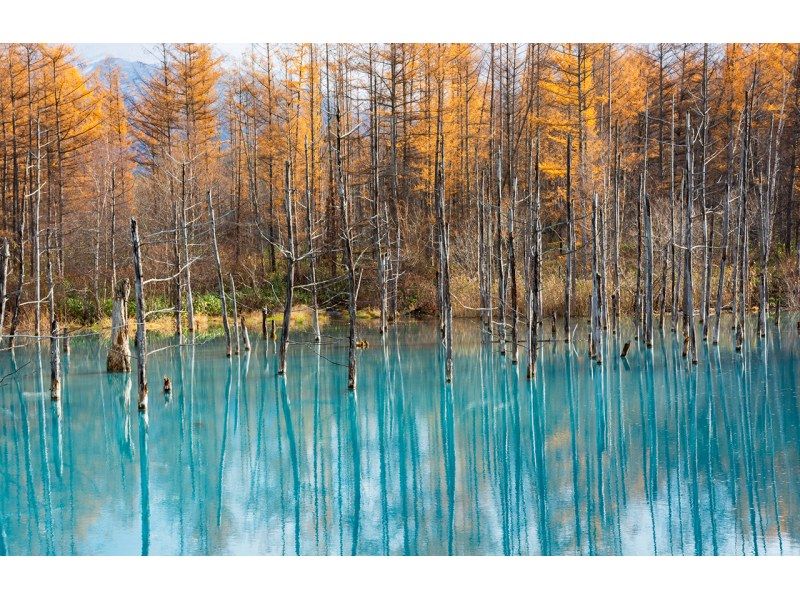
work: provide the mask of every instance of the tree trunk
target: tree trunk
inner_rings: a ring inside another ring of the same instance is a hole
[[[694,171],[693,166],[691,124],[690,116],[687,111],[686,120],[686,161],[687,165],[685,211],[684,224],[684,252],[685,256],[684,275],[684,319],[685,347],[688,340],[688,354],[693,364],[697,363],[696,333],[695,335],[693,297],[692,274],[692,227],[693,185]]]
[[[518,362],[518,346],[517,341],[518,319],[518,309],[516,269],[516,263],[514,243],[514,209],[517,199],[517,180],[513,180],[513,192],[508,209],[508,250],[511,302],[511,360],[514,365]],[[445,265],[449,269],[449,263]],[[450,301],[449,296],[447,301]]]
[[[567,235],[568,239],[566,261],[565,291],[564,312],[564,329],[565,335],[564,342],[571,343],[571,314],[573,267],[573,257],[575,246],[575,239],[571,193],[571,135],[567,134],[566,162],[566,205]]]
[[[5,317],[7,301],[8,271],[8,266],[10,258],[9,242],[7,238],[3,238],[2,246],[0,249],[0,345],[2,345],[2,340],[5,321]]]
[[[602,341],[601,336],[602,320],[600,312],[600,302],[602,278],[600,274],[599,267],[600,250],[599,243],[599,203],[597,193],[594,192],[592,206],[592,291],[590,311],[591,317],[591,331],[590,354],[596,360],[597,364],[602,364]]]
[[[136,299],[136,341],[137,363],[138,399],[138,411],[147,411],[148,391],[146,371],[147,348],[146,343],[145,310],[145,304],[142,273],[140,244],[138,228],[136,218],[131,218],[131,233],[133,257],[135,295]]]
[[[528,297],[528,356],[527,375],[529,379],[535,377],[535,369],[538,352],[538,337],[539,323],[542,318],[541,313],[541,304],[539,299],[540,289],[541,232],[540,227],[540,208],[541,204],[540,185],[539,154],[540,146],[538,130],[536,139],[535,190],[529,189],[528,235],[529,239]]]
[[[242,333],[244,350],[247,352],[251,351],[251,345],[248,330],[245,324],[244,316],[242,316],[240,320],[240,325]]]
[[[51,400],[56,401],[60,400],[61,396],[61,359],[60,352],[59,331],[55,307],[55,289],[53,277],[53,272],[50,248],[50,232],[48,228],[47,241],[47,276],[49,303],[50,329],[50,351],[51,379],[50,390]]]
[[[313,178],[310,172],[313,167],[313,152],[311,158],[312,162],[309,164],[308,149],[307,144],[305,148],[306,164],[306,224],[308,243],[308,249],[310,277],[310,288],[312,315],[312,328],[314,335],[314,342],[319,343],[321,339],[319,320],[318,298],[316,268],[316,258],[314,242],[314,199],[312,190]],[[264,333],[266,339],[266,326],[264,326]]]
[[[233,306],[233,314],[234,334],[236,343],[235,348],[236,346],[235,353],[238,355],[241,349],[240,344],[239,319],[235,284],[233,274],[229,273]]]
[[[231,357],[231,334],[229,326],[227,308],[227,301],[225,293],[224,283],[216,233],[216,223],[211,191],[207,191],[207,202],[209,213],[211,230],[212,247],[217,273],[218,288],[221,302],[221,309],[223,325],[226,339],[226,356]]]
[[[127,310],[130,290],[130,285],[128,279],[121,279],[116,285],[111,322],[111,344],[107,358],[107,372],[131,372],[131,354],[128,335]]]
[[[294,290],[295,266],[295,255],[294,251],[295,239],[292,191],[292,178],[290,161],[285,161],[285,213],[287,224],[287,247],[285,251],[287,259],[286,284],[286,293],[280,345],[278,375],[286,375],[286,363],[287,347],[289,340],[291,314]]]
[[[444,160],[444,140],[442,116],[442,101],[443,97],[441,81],[439,81],[439,96],[437,126],[437,142],[435,166],[435,184],[436,220],[438,237],[439,263],[441,298],[440,309],[442,314],[445,354],[445,379],[448,384],[452,382],[453,375],[452,366],[452,314],[450,288],[450,279],[448,225],[445,207]]]

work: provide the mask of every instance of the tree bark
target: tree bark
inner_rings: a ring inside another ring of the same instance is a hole
[[[236,343],[235,348],[235,353],[238,355],[241,349],[240,343],[239,320],[238,309],[235,284],[233,274],[229,272],[231,295],[232,293],[234,333]]]
[[[565,335],[564,342],[571,343],[571,311],[573,279],[573,256],[575,248],[575,238],[571,192],[571,135],[567,134],[566,162],[566,205],[567,235],[568,239],[566,261],[565,291],[564,312],[564,329]]]
[[[285,199],[284,206],[287,225],[287,247],[284,251],[287,259],[286,290],[281,338],[280,342],[278,375],[286,375],[286,365],[287,347],[289,340],[291,314],[294,290],[295,266],[295,237],[292,190],[292,178],[290,161],[285,161]]]
[[[131,354],[128,335],[127,310],[130,290],[130,285],[128,279],[121,279],[116,286],[112,311],[111,328],[111,344],[107,358],[107,372],[131,372]]]
[[[206,194],[210,220],[210,228],[212,243],[212,248],[216,266],[218,287],[221,304],[221,311],[223,324],[226,340],[226,356],[231,357],[231,335],[228,318],[227,307],[227,301],[225,292],[223,275],[222,270],[216,234],[216,222],[211,192],[210,190]]]
[[[133,257],[134,281],[136,304],[136,341],[137,363],[138,399],[138,411],[146,411],[148,400],[148,390],[146,370],[147,353],[145,315],[145,304],[141,260],[141,253],[137,219],[131,218],[131,233]]]
[[[3,238],[2,245],[0,249],[0,346],[2,343],[3,332],[4,328],[7,299],[8,273],[8,266],[10,258],[9,242],[7,238]]]
[[[684,227],[684,252],[685,256],[684,275],[684,326],[685,338],[688,343],[688,355],[694,365],[698,362],[697,354],[694,316],[692,274],[692,242],[693,183],[694,174],[692,150],[691,119],[687,111],[686,120],[686,161],[687,165],[686,188]]]

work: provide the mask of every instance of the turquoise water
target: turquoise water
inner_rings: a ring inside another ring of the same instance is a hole
[[[394,554],[800,554],[800,339],[791,320],[780,329],[771,324],[767,340],[751,338],[740,356],[729,347],[700,347],[698,366],[686,365],[674,336],[657,337],[652,352],[634,344],[626,362],[618,358],[620,342],[609,339],[604,365],[591,364],[584,340],[568,352],[563,342],[543,344],[535,382],[528,384],[523,369],[497,354],[497,345],[482,345],[477,322],[456,322],[453,388],[444,385],[436,327],[429,324],[403,324],[388,334],[385,345],[374,331],[363,331],[371,346],[359,353],[358,392],[346,393],[346,348],[331,337],[320,349],[301,343],[291,345],[287,380],[276,376],[275,344],[255,337],[252,353],[226,360],[221,338],[153,353],[149,361],[150,406],[146,417],[136,411],[136,391],[127,375],[105,374],[106,341],[94,336],[75,338],[66,360],[62,404],[50,402],[48,342],[16,349],[13,359],[20,372],[0,385],[0,548],[3,554]],[[0,377],[13,369],[11,353],[0,351]],[[171,396],[161,393],[163,375],[174,381]],[[171,342],[153,337],[150,350]]]

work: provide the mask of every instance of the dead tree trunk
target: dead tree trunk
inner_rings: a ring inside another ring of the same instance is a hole
[[[236,293],[236,289],[233,274],[229,273],[231,293],[232,294],[233,312],[234,333],[236,344],[235,354],[240,354],[240,339],[239,324],[238,307]]]
[[[59,333],[59,329],[56,315],[55,304],[55,289],[53,277],[53,272],[50,248],[50,232],[48,228],[47,241],[47,276],[49,305],[50,327],[50,351],[51,379],[50,390],[51,400],[58,401],[61,397],[61,363]]]
[[[307,143],[305,147],[306,165],[306,224],[308,243],[308,253],[310,276],[310,287],[312,318],[312,328],[314,335],[314,342],[319,343],[321,339],[319,320],[318,293],[317,288],[316,265],[316,258],[314,242],[314,199],[312,191],[312,185],[313,179],[310,174],[311,166],[309,162]],[[266,339],[266,326],[264,322],[263,331]],[[315,157],[312,155],[311,160]]]
[[[291,314],[293,299],[295,271],[295,236],[292,191],[292,177],[290,161],[285,161],[285,203],[285,213],[287,224],[287,246],[284,250],[287,260],[286,283],[286,293],[280,345],[278,375],[286,375],[286,365],[287,347],[289,340]]]
[[[42,186],[41,177],[41,126],[37,117],[36,134],[36,162],[34,183],[36,187],[30,191],[33,193],[32,202],[32,229],[31,233],[32,247],[32,264],[35,294],[34,312],[35,322],[35,333],[36,337],[41,337],[41,262],[40,239],[40,211]]]
[[[506,355],[506,266],[503,255],[502,204],[502,174],[501,151],[498,147],[497,172],[498,184],[496,210],[496,255],[498,275],[498,298],[499,320],[498,326],[499,348],[500,355]]]
[[[212,247],[217,273],[218,287],[220,298],[222,319],[226,340],[226,356],[231,357],[231,335],[228,318],[227,307],[227,301],[225,292],[223,275],[222,270],[216,234],[216,223],[211,191],[207,191],[207,203],[209,212]]]
[[[5,316],[7,300],[8,266],[10,258],[9,242],[7,238],[3,238],[2,247],[0,250],[0,344],[2,344],[2,340],[5,321]]]
[[[182,164],[182,172],[181,170],[182,184],[181,231],[183,250],[183,257],[185,266],[184,279],[186,298],[187,321],[190,337],[195,331],[195,319],[191,275],[191,263],[189,247],[189,225],[187,215],[187,195],[185,187],[185,164]]]
[[[678,265],[676,258],[677,240],[677,235],[675,223],[676,204],[675,187],[675,153],[676,149],[675,134],[675,97],[673,96],[671,115],[671,135],[670,158],[670,233],[671,237],[670,248],[671,270],[671,329],[674,333],[677,327],[678,309],[678,295],[679,277],[676,272]],[[677,213],[681,213],[680,208]]]
[[[148,394],[146,370],[147,349],[146,342],[144,284],[142,275],[140,242],[137,222],[135,218],[131,218],[131,233],[134,271],[134,282],[136,302],[136,339],[138,394],[138,410],[147,411]]]
[[[651,212],[650,197],[646,192],[643,197],[644,250],[645,272],[644,322],[645,341],[647,348],[652,348],[653,344],[653,247]]]
[[[517,296],[518,292],[516,274],[516,263],[514,241],[514,222],[515,218],[514,211],[517,199],[517,180],[513,180],[513,193],[509,203],[508,212],[507,238],[508,250],[510,287],[511,329],[511,360],[514,365],[518,362],[518,346],[517,341],[518,319],[518,301]],[[449,269],[449,263],[445,265]],[[448,296],[447,301],[451,301]]]
[[[122,279],[117,282],[112,310],[111,329],[111,344],[107,358],[107,372],[131,372],[131,354],[128,335],[127,310],[130,290],[130,285],[128,279]]]
[[[723,203],[723,218],[722,243],[719,272],[716,301],[715,316],[716,317],[712,341],[714,345],[719,345],[720,324],[723,306],[723,294],[725,282],[725,277],[728,258],[729,243],[730,209],[730,194],[731,190],[730,171],[729,167],[728,181],[726,187],[726,193]]]
[[[248,352],[251,350],[251,345],[248,330],[245,324],[246,323],[243,315],[240,320],[240,325],[242,333],[244,350]]]
[[[734,321],[735,347],[736,351],[740,351],[744,340],[746,319],[747,255],[748,233],[747,228],[748,156],[750,141],[750,121],[751,115],[749,102],[752,96],[746,90],[744,105],[744,130],[740,162],[740,188],[737,221],[737,247],[736,272],[734,284]]]
[[[620,295],[621,291],[620,282],[620,229],[621,225],[620,214],[620,169],[621,160],[619,150],[619,126],[615,126],[615,159],[613,198],[614,234],[613,261],[613,281],[614,291],[612,297],[612,308],[613,314],[612,323],[613,333],[616,335],[618,331],[620,315]]]
[[[172,245],[174,273],[174,277],[173,282],[175,331],[177,339],[177,343],[181,345],[182,337],[182,284],[180,234],[180,227],[179,210],[178,201],[173,201],[173,232]]]
[[[694,175],[692,150],[691,119],[687,111],[686,122],[686,161],[687,165],[684,228],[684,252],[685,256],[684,275],[684,326],[685,340],[684,345],[689,350],[684,352],[689,355],[693,364],[697,363],[697,353],[694,320],[692,268],[692,233],[693,183]]]
[[[437,124],[437,143],[435,165],[435,192],[437,233],[441,296],[440,307],[444,327],[443,332],[443,338],[445,350],[445,379],[448,384],[452,381],[452,311],[451,307],[448,226],[445,208],[444,159],[444,142],[442,116],[442,87],[440,81],[439,90],[439,106]]]
[[[573,262],[575,246],[575,239],[572,209],[571,190],[571,135],[567,134],[566,162],[566,204],[567,236],[568,238],[566,260],[565,292],[564,309],[564,327],[565,337],[564,342],[571,343],[571,314],[573,267]]]
[[[538,335],[539,323],[541,319],[540,286],[541,232],[540,227],[540,208],[541,204],[539,158],[539,136],[537,131],[536,144],[535,171],[535,192],[529,188],[528,233],[529,242],[528,251],[528,275],[527,279],[528,287],[527,299],[528,313],[528,354],[527,375],[529,379],[535,377],[535,369],[538,351]]]
[[[601,334],[602,320],[600,310],[602,278],[600,274],[599,267],[600,248],[599,247],[599,203],[597,193],[594,192],[592,204],[592,292],[590,309],[591,319],[591,336],[590,355],[596,360],[597,364],[602,364],[602,347]]]
[[[709,119],[710,119],[708,104],[708,44],[703,45],[703,61],[701,90],[702,132],[700,136],[701,147],[700,200],[702,212],[701,228],[703,247],[703,261],[701,307],[702,331],[702,339],[705,343],[708,337],[711,284],[711,246],[713,242],[713,219],[710,239],[709,235],[707,189],[706,181],[707,175],[707,162]]]
[[[369,77],[370,91],[369,95],[370,113],[370,127],[369,131],[370,143],[370,174],[369,185],[373,214],[373,234],[374,256],[376,261],[379,291],[379,304],[380,318],[379,331],[381,335],[387,331],[388,307],[388,262],[384,247],[384,217],[386,213],[385,204],[381,207],[380,196],[380,186],[378,156],[378,128],[379,124],[377,78],[375,74],[372,52],[372,46],[370,46],[369,65]],[[388,218],[386,224],[388,229]]]

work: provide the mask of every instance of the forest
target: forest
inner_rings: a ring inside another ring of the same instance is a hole
[[[147,327],[177,335],[180,344],[222,321],[228,354],[249,348],[248,326],[280,340],[280,373],[284,373],[291,325],[307,328],[318,343],[327,320],[348,321],[349,387],[354,388],[360,325],[386,329],[401,318],[438,317],[448,381],[452,378],[453,318],[480,318],[485,337],[534,377],[537,347],[546,341],[572,342],[578,320],[590,322],[589,355],[601,364],[607,335],[617,335],[621,318],[633,318],[637,339],[651,347],[655,329],[682,335],[684,357],[697,363],[699,343],[728,344],[740,350],[747,334],[765,336],[769,318],[800,308],[800,202],[796,199],[800,113],[800,44],[253,44],[242,56],[223,56],[210,44],[183,43],[151,46],[152,62],[133,75],[111,60],[89,66],[70,45],[9,43],[0,47],[0,332],[4,350],[40,337],[63,338],[91,328],[111,328],[114,367],[130,370],[127,317],[134,318],[142,406]],[[56,388],[59,341],[50,347]]]

